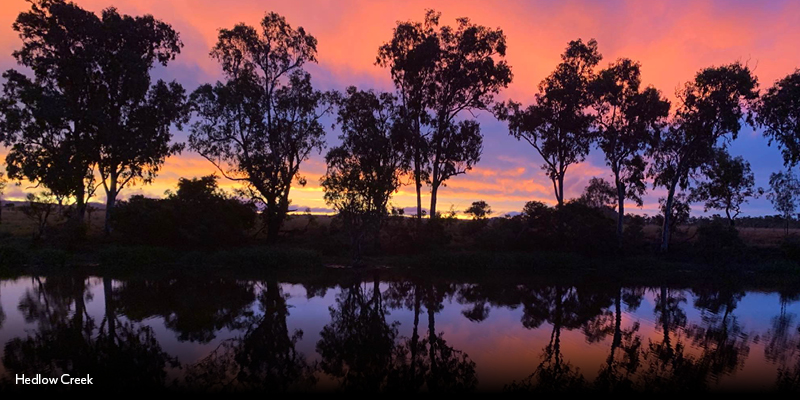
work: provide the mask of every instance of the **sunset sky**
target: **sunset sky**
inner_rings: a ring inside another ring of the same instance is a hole
[[[385,91],[393,90],[388,70],[374,65],[378,47],[390,38],[397,21],[422,20],[427,7],[442,12],[441,24],[453,25],[457,17],[467,17],[479,24],[502,29],[508,38],[507,59],[515,76],[512,85],[498,97],[530,103],[539,82],[556,66],[568,40],[596,38],[603,57],[601,67],[622,56],[641,61],[644,85],[653,85],[671,99],[676,88],[702,68],[737,61],[746,62],[757,74],[762,90],[800,66],[800,3],[789,1],[666,1],[662,2],[646,1],[506,1],[502,2],[454,1],[303,1],[291,2],[238,0],[218,1],[182,0],[82,0],[75,3],[97,13],[112,5],[122,13],[134,15],[149,14],[171,24],[180,34],[185,47],[174,62],[153,72],[157,78],[179,81],[189,92],[201,84],[222,78],[218,64],[207,56],[220,28],[229,28],[240,22],[257,26],[266,11],[281,13],[293,27],[301,26],[318,40],[318,65],[308,66],[314,85],[320,90],[342,90],[349,85]],[[452,206],[463,211],[473,200],[486,200],[498,214],[518,211],[528,199],[554,203],[552,185],[540,168],[541,160],[532,147],[509,136],[505,125],[484,112],[477,115],[485,138],[482,160],[471,172],[448,181],[439,193],[439,210],[446,211]],[[758,186],[767,187],[769,174],[783,168],[778,148],[768,146],[760,132],[746,127],[730,150],[751,162]],[[188,152],[169,159],[154,185],[129,188],[122,193],[123,198],[137,193],[155,197],[174,187],[179,177],[197,177],[215,172],[213,167],[198,155]],[[308,178],[308,186],[293,188],[292,201],[297,208],[328,212],[318,180],[325,170],[323,155],[316,154],[301,167],[301,174]],[[3,0],[0,4],[0,69],[19,68],[10,54],[22,43],[10,26],[19,12],[30,8],[24,0]],[[610,173],[599,152],[594,149],[585,162],[567,171],[566,198],[577,197],[592,176],[608,177]],[[655,214],[661,190],[651,190],[642,209],[627,206],[631,212]],[[746,215],[775,214],[767,200],[762,198],[746,206]],[[413,187],[406,186],[394,197],[393,204],[406,207],[414,205]],[[8,199],[20,199],[27,185],[6,189]],[[329,129],[327,136],[329,146],[337,143],[338,132]],[[184,141],[188,134],[175,131],[175,140]],[[702,211],[702,205],[692,206],[695,216]],[[105,200],[101,192],[97,201]]]

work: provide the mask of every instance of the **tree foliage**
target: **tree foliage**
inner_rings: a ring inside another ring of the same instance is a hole
[[[787,221],[786,230],[788,234],[788,221],[792,220],[798,206],[798,201],[800,201],[800,181],[791,171],[772,173],[769,182],[771,190],[767,195],[773,206],[781,215]]]
[[[471,203],[470,207],[465,210],[464,213],[472,216],[474,220],[482,220],[487,218],[493,212],[490,205],[482,200]]]
[[[456,27],[439,26],[440,13],[428,9],[423,23],[408,22],[398,23],[391,41],[380,47],[377,64],[390,68],[401,102],[411,137],[410,143],[418,194],[418,215],[422,215],[419,197],[423,179],[428,178],[431,188],[430,216],[435,219],[438,189],[451,177],[465,173],[480,160],[483,139],[477,121],[463,118],[464,112],[489,109],[494,101],[494,96],[512,81],[511,69],[505,61],[506,39],[502,30],[474,24],[467,18],[458,18]]]
[[[755,187],[755,180],[749,163],[740,156],[732,158],[726,150],[717,149],[713,161],[702,167],[702,175],[705,179],[692,188],[689,200],[693,202],[704,202],[705,211],[712,209],[723,210],[732,226],[736,217],[740,214],[742,205],[747,203],[749,198],[756,197],[761,193]]]
[[[171,126],[175,123],[180,127],[188,115],[185,105],[185,92],[182,86],[174,81],[167,83],[160,79],[152,86],[150,72],[156,63],[165,66],[179,54],[182,44],[176,31],[170,25],[148,15],[141,17],[121,16],[114,7],[103,11],[98,35],[101,46],[96,50],[99,75],[92,92],[92,114],[97,120],[93,140],[97,157],[95,161],[106,195],[106,232],[109,232],[112,213],[119,192],[128,185],[139,182],[151,184],[167,157],[180,151],[183,145],[172,143]]]
[[[583,193],[576,201],[580,203],[593,208],[600,209],[607,207],[612,209],[617,207],[616,199],[617,193],[616,188],[609,182],[602,178],[592,177],[585,188]]]
[[[0,139],[10,149],[6,159],[9,178],[17,180],[28,180],[60,197],[75,199],[78,210],[77,215],[81,220],[87,199],[93,194],[92,163],[93,146],[91,140],[93,125],[89,114],[92,104],[97,55],[96,50],[101,47],[97,33],[102,24],[96,15],[73,4],[57,0],[32,2],[30,10],[19,14],[12,26],[22,40],[22,47],[12,53],[18,63],[32,71],[33,79],[14,69],[4,72],[3,96],[0,100]]]
[[[241,23],[230,29],[221,29],[211,56],[221,64],[226,81],[200,86],[191,96],[192,107],[197,119],[192,125],[189,140],[190,147],[214,164],[226,178],[243,183],[250,196],[263,204],[268,239],[275,240],[288,211],[290,189],[293,182],[304,185],[306,180],[298,175],[300,164],[307,159],[313,150],[321,151],[324,144],[324,130],[319,118],[329,110],[325,94],[312,88],[310,74],[304,70],[305,63],[316,62],[317,40],[302,28],[293,29],[281,15],[269,12],[261,22],[261,31]]]
[[[338,122],[341,127],[341,145],[333,148],[326,154],[327,172],[321,179],[325,201],[335,209],[344,220],[352,236],[354,258],[360,259],[362,240],[369,235],[376,235],[388,211],[388,205],[391,195],[401,187],[401,175],[407,168],[404,135],[398,129],[396,122],[398,116],[396,98],[390,93],[377,94],[372,91],[360,91],[351,86],[338,101]]]
[[[756,120],[764,130],[764,136],[768,138],[770,143],[777,142],[782,151],[785,165],[796,165],[800,160],[800,69],[778,81],[762,95],[756,109],[757,116]]]
[[[544,160],[542,167],[552,181],[556,200],[560,206],[564,203],[564,177],[570,166],[583,161],[589,150],[591,141],[590,128],[593,118],[587,110],[592,103],[588,91],[594,76],[594,68],[602,58],[597,49],[597,42],[593,39],[585,43],[580,39],[570,42],[565,52],[561,55],[562,61],[550,75],[541,82],[533,104],[523,109],[520,103],[510,101],[495,108],[498,118],[508,121],[510,134],[518,140],[524,140],[530,144]]]
[[[718,146],[724,147],[727,141],[734,140],[742,126],[742,119],[752,122],[749,106],[758,96],[757,80],[746,65],[737,62],[719,67],[707,68],[701,71],[677,93],[678,103],[670,126],[660,132],[650,152],[652,163],[649,172],[655,186],[665,187],[668,193],[665,202],[666,212],[662,233],[661,250],[665,252],[668,248],[673,202],[677,188],[688,189],[690,182],[690,175],[712,160]]]
[[[663,126],[671,105],[656,88],[650,87],[640,90],[641,82],[640,64],[629,59],[621,58],[600,71],[590,85],[589,90],[595,114],[592,136],[605,157],[606,163],[611,169],[614,177],[613,188],[615,193],[612,198],[616,200],[618,212],[617,223],[617,236],[621,247],[623,235],[623,222],[625,211],[625,200],[632,200],[641,208],[642,196],[646,190],[645,180],[646,164],[643,154],[657,133]]]
[[[140,17],[120,15],[114,7],[105,9],[100,16],[63,0],[32,1],[31,10],[19,14],[13,26],[23,40],[22,48],[13,53],[19,64],[33,70],[33,79],[15,70],[6,71],[2,98],[0,102],[0,140],[12,148],[7,157],[9,176],[18,180],[27,179],[60,197],[74,199],[77,206],[76,220],[82,221],[88,199],[93,195],[97,185],[95,173],[99,173],[107,195],[109,217],[119,191],[133,181],[151,182],[167,156],[177,151],[179,146],[171,145],[170,126],[185,117],[183,88],[176,82],[167,83],[160,81],[151,86],[150,71],[156,62],[166,66],[180,51],[182,44],[171,26],[148,15]]]

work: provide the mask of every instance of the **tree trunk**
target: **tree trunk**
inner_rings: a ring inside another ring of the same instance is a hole
[[[110,177],[110,181],[106,189],[106,198],[107,196],[106,205],[104,227],[104,235],[109,236],[111,232],[111,221],[113,213],[113,208],[115,207],[116,199],[118,194],[117,185],[117,176],[112,174]]]
[[[669,244],[671,232],[670,233],[670,228],[672,209],[677,181],[676,181],[671,184],[669,189],[668,194],[665,205],[664,218],[662,229],[662,237],[661,241],[660,250],[662,253],[668,251]]]
[[[434,219],[438,218],[438,217],[436,213],[436,206],[438,190],[439,185],[434,180],[431,189],[431,203],[429,211],[430,211],[430,215],[429,217],[430,219]]]
[[[421,164],[419,153],[415,157],[415,185],[416,191],[417,209],[417,213],[416,217],[417,221],[417,227],[421,226],[422,213],[421,190],[422,186],[421,177]]]
[[[76,211],[72,217],[73,220],[77,226],[84,224],[84,219],[87,203],[86,205],[85,192],[85,187],[82,186],[76,194]]]
[[[273,243],[277,241],[282,221],[278,203],[275,199],[268,199],[267,203],[266,216],[267,240],[268,243]]]
[[[625,188],[619,178],[618,174],[614,174],[617,176],[615,178],[617,190],[618,209],[617,226],[617,232],[616,230],[618,248],[621,250],[623,249],[624,241],[624,215]]]

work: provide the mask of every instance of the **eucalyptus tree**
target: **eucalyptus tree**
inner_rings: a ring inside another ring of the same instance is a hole
[[[117,196],[126,185],[134,181],[151,182],[167,156],[180,149],[171,142],[170,126],[183,118],[184,89],[178,84],[160,81],[151,86],[150,71],[156,61],[164,66],[179,53],[182,44],[171,26],[149,15],[134,17],[119,14],[115,8],[107,8],[99,16],[72,3],[55,0],[32,2],[31,10],[20,14],[13,26],[23,40],[23,48],[13,53],[18,62],[33,71],[33,79],[13,69],[6,72],[3,96],[0,102],[0,139],[12,148],[7,157],[9,174],[14,179],[27,179],[63,198],[74,198],[77,206],[76,218],[82,222],[87,202],[97,187],[95,173],[99,173],[107,197],[106,232]]]
[[[735,218],[740,214],[742,205],[747,203],[750,198],[758,197],[763,190],[755,188],[755,180],[749,163],[740,156],[732,157],[726,150],[716,149],[713,161],[700,168],[705,179],[692,188],[689,200],[703,202],[705,210],[714,209],[723,210],[729,222],[730,226],[734,226]]]
[[[490,205],[486,201],[480,200],[472,203],[470,207],[465,210],[464,213],[473,217],[473,220],[483,220],[489,217],[493,212]]]
[[[568,168],[573,165],[582,162],[589,151],[592,138],[590,133],[593,117],[588,110],[591,104],[589,89],[594,77],[593,69],[602,58],[597,49],[597,42],[593,39],[585,43],[580,39],[570,42],[565,52],[561,55],[562,61],[551,74],[540,83],[533,104],[523,109],[520,103],[511,101],[494,108],[499,119],[508,121],[509,133],[517,139],[527,141],[545,161],[542,167],[552,182],[557,204],[564,205],[564,178]]]
[[[306,63],[316,62],[317,40],[300,27],[294,29],[280,14],[268,13],[261,22],[260,33],[256,28],[243,24],[219,31],[218,41],[209,55],[221,63],[226,81],[201,86],[191,95],[190,100],[196,120],[191,126],[189,146],[213,164],[225,178],[244,184],[246,193],[265,207],[263,213],[268,240],[273,241],[277,238],[290,204],[289,194],[293,181],[302,186],[307,180],[298,174],[300,166],[314,150],[321,151],[324,145],[324,131],[320,118],[330,110],[328,96],[312,87],[310,74],[303,69]]]
[[[32,77],[13,69],[4,72],[3,94],[0,98],[0,142],[10,148],[6,157],[8,177],[15,180],[28,180],[60,197],[75,199],[76,211],[73,215],[77,221],[82,222],[88,198],[94,193],[93,164],[94,145],[91,140],[94,125],[90,113],[97,74],[97,50],[102,47],[98,33],[102,28],[102,22],[96,15],[73,4],[58,0],[46,1],[31,1],[31,9],[20,13],[12,26],[22,40],[22,47],[12,53],[17,63],[31,71]]]
[[[776,211],[778,211],[785,220],[785,232],[788,236],[789,222],[795,213],[798,206],[798,201],[800,201],[800,181],[790,170],[785,172],[772,173],[769,180],[771,190],[767,196],[773,205]]]
[[[338,116],[337,121],[341,128],[341,145],[330,149],[326,156],[327,172],[320,180],[325,193],[325,201],[335,209],[344,220],[351,234],[355,261],[360,259],[363,241],[368,234],[377,235],[382,222],[388,213],[387,208],[391,195],[401,187],[401,175],[409,168],[405,150],[405,135],[397,130],[398,107],[396,97],[389,93],[376,93],[372,91],[360,91],[350,86],[338,102]]]
[[[511,69],[505,60],[506,38],[502,30],[474,24],[467,18],[457,18],[457,27],[439,26],[440,13],[428,9],[423,23],[406,22],[397,24],[392,40],[379,48],[378,64],[390,68],[403,105],[404,114],[409,120],[408,124],[415,179],[417,190],[418,216],[421,216],[421,186],[423,179],[427,178],[431,188],[430,217],[437,218],[436,210],[438,190],[450,178],[465,173],[480,160],[483,140],[478,121],[464,118],[464,114],[491,108],[496,95],[512,81]]]
[[[659,132],[649,154],[653,160],[648,174],[654,179],[654,186],[666,187],[667,193],[664,205],[665,210],[660,249],[667,252],[669,244],[672,209],[677,188],[686,189],[690,186],[690,176],[714,158],[715,149],[736,138],[742,126],[742,119],[753,122],[748,107],[758,97],[757,80],[748,67],[738,62],[717,67],[709,67],[698,72],[693,81],[687,83],[677,93],[677,105],[673,119],[668,128]]]
[[[589,91],[593,101],[593,108],[595,112],[593,135],[598,147],[602,151],[614,177],[613,183],[618,214],[617,219],[617,240],[621,248],[623,239],[625,200],[632,200],[641,208],[642,196],[646,190],[645,180],[646,162],[643,153],[652,142],[656,132],[660,130],[669,112],[670,104],[657,89],[650,87],[640,90],[641,82],[640,63],[624,58],[611,63],[607,68],[600,71],[590,85]]]
[[[96,155],[96,169],[100,176],[106,196],[105,233],[110,232],[112,214],[118,194],[128,185],[140,182],[147,184],[152,182],[168,156],[180,151],[183,145],[171,144],[172,136],[170,129],[174,122],[180,126],[186,117],[184,88],[176,82],[167,83],[159,80],[152,86],[150,72],[156,62],[165,66],[179,54],[182,44],[177,33],[169,24],[155,19],[150,15],[133,17],[119,14],[115,8],[103,10],[100,29],[96,33],[101,46],[95,50],[99,74],[91,93],[91,116],[97,121],[93,139]]]
[[[785,166],[793,166],[800,162],[800,69],[795,72],[778,81],[762,95],[756,109],[756,120],[760,126],[764,128],[764,135],[768,138],[770,143],[777,142],[782,151]]]

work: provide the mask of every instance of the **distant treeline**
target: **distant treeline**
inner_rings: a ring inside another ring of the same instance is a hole
[[[191,149],[217,167],[219,175],[242,184],[237,196],[258,211],[258,223],[270,242],[277,240],[290,209],[290,187],[308,183],[299,173],[302,162],[325,148],[325,115],[333,117],[342,143],[326,151],[327,172],[321,179],[327,204],[336,210],[356,259],[366,246],[373,246],[388,220],[392,196],[404,183],[402,177],[410,176],[417,196],[415,234],[439,225],[438,192],[451,177],[467,173],[480,161],[484,138],[474,113],[484,111],[507,123],[510,136],[531,146],[543,161],[542,168],[551,181],[557,205],[549,233],[553,238],[579,225],[577,218],[591,218],[598,205],[615,208],[616,227],[611,233],[582,232],[584,241],[615,240],[613,246],[621,250],[630,236],[625,229],[626,201],[640,205],[649,185],[667,190],[662,205],[660,251],[667,251],[675,225],[689,217],[689,203],[703,203],[706,210],[720,210],[731,228],[748,199],[766,194],[787,223],[794,216],[800,196],[800,184],[790,169],[772,175],[769,189],[756,188],[749,164],[741,157],[733,157],[726,151],[745,123],[757,127],[782,150],[787,169],[800,162],[800,71],[795,71],[763,91],[749,66],[738,62],[702,69],[679,89],[672,103],[656,87],[642,87],[639,62],[623,57],[603,65],[596,40],[571,40],[553,71],[541,81],[531,105],[494,99],[513,81],[512,67],[506,62],[507,40],[503,31],[459,18],[454,26],[440,24],[440,14],[429,9],[421,21],[399,22],[385,43],[376,50],[376,64],[386,69],[396,88],[391,93],[348,87],[343,92],[315,90],[305,65],[317,62],[317,39],[301,27],[292,27],[283,16],[268,12],[256,28],[242,23],[221,30],[210,55],[223,69],[222,81],[203,84],[189,94],[178,82],[152,81],[150,74],[155,64],[166,66],[178,56],[184,44],[172,26],[151,16],[124,16],[111,6],[98,15],[63,0],[32,0],[30,10],[20,13],[13,25],[23,44],[12,56],[32,73],[6,70],[0,102],[0,141],[11,149],[6,158],[8,178],[33,182],[58,204],[70,204],[70,224],[80,232],[89,200],[101,187],[107,197],[105,233],[110,235],[116,221],[123,226],[127,206],[150,207],[138,197],[117,208],[118,194],[129,185],[152,183],[167,157]],[[564,179],[570,167],[583,161],[592,147],[603,153],[612,182],[593,178],[582,201],[569,203],[564,196]],[[214,235],[208,226],[183,226],[187,236]],[[171,129],[189,129],[188,143],[173,143]],[[423,224],[422,192],[430,191],[429,223]],[[154,214],[160,224],[183,208],[176,208]],[[150,205],[177,202],[174,196]]]

